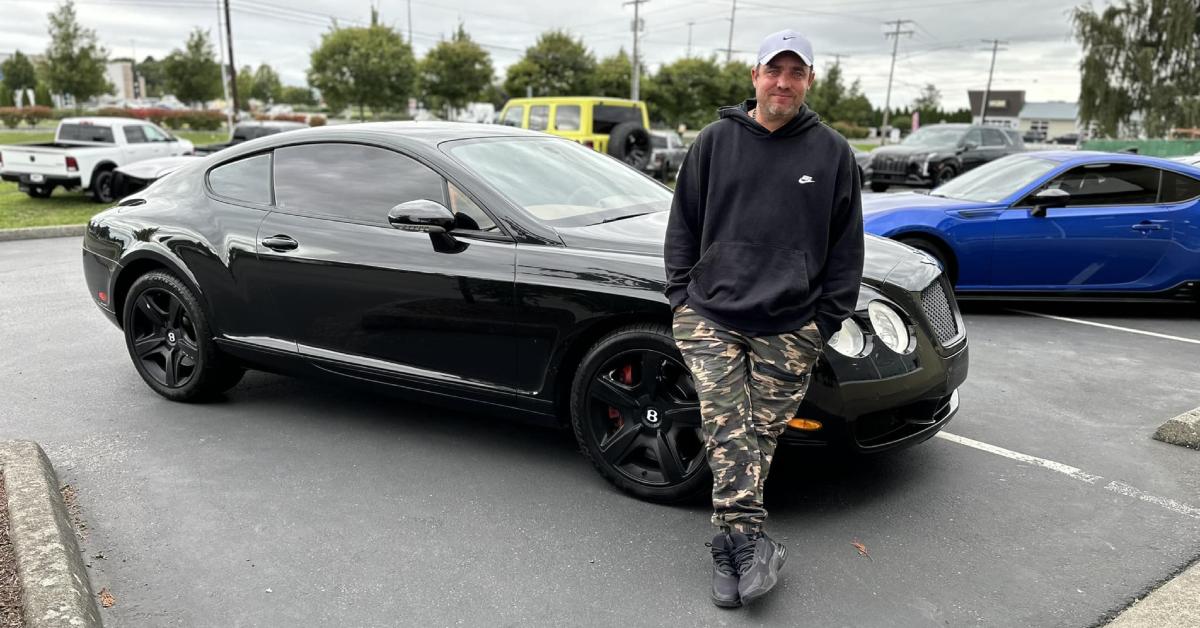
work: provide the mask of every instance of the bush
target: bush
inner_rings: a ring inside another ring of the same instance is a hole
[[[313,115],[308,118],[308,123],[310,127],[318,127],[326,125],[327,121],[325,117],[320,115]]]
[[[188,112],[186,117],[188,125],[192,130],[199,131],[214,131],[220,128],[225,121],[225,115],[219,111],[205,110],[207,111],[194,111]]]
[[[2,107],[0,110],[0,119],[6,127],[12,129],[17,127],[24,118],[23,114],[19,108],[13,107]]]
[[[184,112],[170,111],[172,112],[167,112],[162,121],[165,126],[172,130],[181,130],[186,124],[185,116],[188,112]]]
[[[860,139],[868,137],[869,133],[869,128],[857,126],[846,122],[839,121],[831,124],[832,127],[847,139]]]

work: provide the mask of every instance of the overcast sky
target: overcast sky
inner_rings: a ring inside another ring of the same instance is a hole
[[[860,79],[865,94],[877,107],[884,104],[892,44],[884,35],[887,20],[914,20],[902,28],[913,32],[900,38],[891,101],[894,107],[910,103],[925,83],[937,84],[946,108],[967,107],[967,89],[984,89],[991,57],[990,39],[1006,40],[997,56],[993,89],[1024,89],[1027,101],[1077,100],[1079,87],[1078,66],[1080,51],[1071,34],[1070,9],[1081,4],[1102,7],[1108,0],[814,0],[799,3],[782,0],[738,0],[733,35],[734,56],[750,63],[763,35],[789,26],[807,35],[813,42],[818,73],[840,53],[846,77]],[[546,29],[563,28],[581,38],[598,59],[632,46],[633,7],[620,0],[529,0],[502,2],[488,0],[398,0],[374,0],[383,21],[408,36],[410,5],[414,46],[419,56],[463,22],[468,33],[490,52],[499,77]],[[236,66],[270,63],[288,84],[303,85],[310,53],[335,17],[344,25],[367,22],[372,4],[369,0],[230,0]],[[162,57],[182,45],[193,26],[208,29],[216,41],[219,0],[76,0],[79,21],[95,31],[112,56]],[[640,5],[643,19],[642,56],[651,69],[687,54],[690,21],[692,54],[707,56],[727,47],[732,0],[649,0]],[[46,14],[55,9],[56,0],[0,0],[0,52],[41,53],[48,43]]]

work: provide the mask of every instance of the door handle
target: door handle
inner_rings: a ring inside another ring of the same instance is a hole
[[[296,249],[298,246],[298,242],[286,235],[277,235],[265,238],[260,242],[266,247],[276,251],[287,251]]]
[[[1132,229],[1143,232],[1156,231],[1161,230],[1164,228],[1162,224],[1152,223],[1147,221],[1138,224],[1132,225]]]

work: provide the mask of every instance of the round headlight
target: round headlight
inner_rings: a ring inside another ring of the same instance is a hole
[[[909,336],[907,328],[898,313],[891,307],[880,301],[872,301],[868,306],[868,315],[877,337],[891,350],[900,354],[907,350],[909,343]]]
[[[852,317],[844,320],[839,331],[832,336],[828,342],[828,346],[848,357],[857,357],[861,355],[865,346],[865,340],[862,330],[857,322]]]

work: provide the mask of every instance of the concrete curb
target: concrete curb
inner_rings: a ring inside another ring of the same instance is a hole
[[[1160,426],[1153,437],[1157,440],[1167,443],[1200,450],[1200,407],[1190,411],[1170,419]]]
[[[85,233],[86,225],[64,225],[60,226],[36,227],[8,229],[0,229],[0,242],[6,241],[60,237],[81,236]]]
[[[1125,610],[1106,626],[1109,628],[1191,628],[1200,625],[1200,562],[1196,562],[1189,568]]]
[[[58,481],[48,458],[39,445],[30,441],[0,441],[0,465],[4,472],[12,542],[16,556],[18,573],[23,590],[24,620],[27,628],[46,628],[69,627],[100,628],[102,624],[71,522],[60,493]]]

